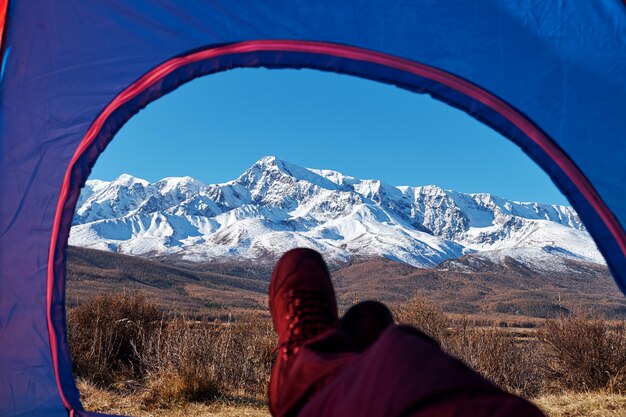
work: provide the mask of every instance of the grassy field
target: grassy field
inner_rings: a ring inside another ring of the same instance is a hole
[[[211,417],[215,416],[226,417],[263,417],[270,416],[269,410],[263,401],[222,398],[209,403],[201,402],[185,402],[170,404],[166,408],[150,407],[142,406],[142,398],[135,395],[122,395],[110,390],[98,388],[92,383],[84,379],[79,379],[77,383],[85,409],[103,413],[139,417]]]
[[[564,393],[542,396],[533,401],[550,417],[622,417],[626,416],[626,395],[603,392],[575,392],[571,393]]]
[[[133,416],[268,416],[265,394],[276,341],[269,319],[265,315],[251,316],[246,321],[209,321],[192,320],[179,315],[165,315],[161,309],[140,296],[120,294],[93,298],[68,312],[69,337],[74,366],[84,406],[88,410]],[[478,325],[471,320],[447,315],[433,305],[417,297],[406,302],[393,305],[394,315],[399,322],[412,324],[438,340],[444,350],[461,359],[480,373],[504,389],[534,401],[550,416],[626,416],[626,324],[580,314],[547,320],[535,328],[519,328]]]
[[[78,384],[85,408],[89,410],[105,413],[141,417],[269,417],[270,413],[263,401],[247,401],[239,399],[222,399],[209,403],[190,403],[174,404],[166,408],[148,408],[137,406],[138,400],[132,396],[119,395],[110,391],[99,389],[92,384],[84,380],[79,380]],[[626,417],[626,395],[615,394],[603,392],[583,392],[581,393],[563,393],[556,395],[548,395],[539,397],[533,400],[549,417]]]
[[[266,391],[276,341],[267,310],[267,276],[236,276],[245,266],[223,266],[211,271],[74,248],[68,262],[68,334],[74,368],[85,409],[107,413],[138,416],[267,416]],[[551,417],[626,416],[626,322],[621,318],[626,302],[604,271],[592,271],[594,279],[586,275],[570,280],[569,298],[560,296],[559,283],[568,281],[566,276],[526,276],[512,264],[503,270],[465,273],[419,269],[385,260],[372,260],[332,272],[342,311],[360,299],[378,298],[392,307],[396,321],[413,325],[435,338],[446,352],[457,357],[502,388],[536,402]],[[586,309],[591,305],[600,306],[592,315]]]

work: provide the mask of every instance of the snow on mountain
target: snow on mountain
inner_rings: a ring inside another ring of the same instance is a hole
[[[384,257],[401,261],[416,266],[433,267],[446,260],[477,252],[492,259],[508,256],[527,263],[540,258],[547,266],[556,258],[567,258],[603,264],[603,259],[572,207],[510,201],[488,194],[466,194],[433,186],[413,187],[396,187],[377,180],[362,180],[333,171],[303,168],[272,157],[263,157],[235,180],[222,184],[206,185],[190,177],[166,178],[153,183],[124,174],[113,181],[89,180],[80,196],[70,236],[70,244],[142,256],[176,255],[185,260],[198,262],[235,257],[270,261],[291,247],[306,246],[319,250],[333,263],[345,263],[355,258]]]

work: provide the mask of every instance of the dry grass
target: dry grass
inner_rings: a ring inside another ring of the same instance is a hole
[[[537,334],[539,345],[548,375],[558,389],[593,391],[601,389],[619,393],[626,393],[626,322],[611,325],[604,319],[591,316],[582,312],[578,313],[572,316],[547,321],[544,327],[538,329]]]
[[[580,312],[576,314],[562,315],[555,319],[548,319],[536,329],[516,329],[498,326],[463,318],[454,320],[444,314],[439,307],[418,296],[394,306],[394,313],[399,322],[413,325],[437,340],[445,351],[461,359],[471,367],[504,389],[527,398],[549,393],[602,391],[619,394],[626,393],[626,322],[610,321]]]
[[[141,297],[119,294],[110,296],[98,296],[69,311],[68,318],[69,340],[76,375],[103,389],[133,396],[147,407],[158,408],[193,402],[211,402],[234,396],[258,400],[265,397],[271,364],[274,358],[275,335],[267,318],[251,316],[246,322],[213,322],[189,320],[182,316],[165,317],[159,309]]]
[[[421,297],[415,297],[403,303],[396,303],[392,308],[394,317],[398,323],[411,325],[419,329],[429,336],[436,340],[440,345],[448,336],[451,322],[441,309]]]
[[[163,314],[160,308],[148,302],[143,296],[121,293],[114,296],[99,295],[69,311],[67,316],[68,336],[72,352],[72,359],[75,375],[88,377],[93,381],[104,386],[119,385],[125,381],[132,383],[144,374],[145,368],[139,353],[143,351],[147,340],[163,319]]]
[[[76,372],[85,407],[93,411],[142,416],[210,416],[215,415],[266,416],[266,389],[276,341],[270,320],[264,315],[250,315],[246,321],[213,321],[191,320],[183,316],[164,316],[161,310],[141,297],[120,294],[111,296],[99,296],[70,311],[68,315],[69,337]],[[626,324],[578,315],[548,320],[536,329],[516,329],[446,316],[438,306],[416,297],[393,308],[398,321],[416,326],[437,340],[445,351],[457,357],[504,389],[537,401],[551,417],[626,416]]]
[[[224,400],[209,404],[203,403],[187,403],[174,405],[168,408],[148,409],[140,404],[134,396],[122,395],[106,390],[100,389],[83,379],[77,381],[84,407],[89,410],[109,414],[129,415],[140,417],[269,417],[270,413],[263,401],[240,403]],[[626,417],[626,396],[601,392],[593,393],[566,393],[542,396],[533,401],[545,412],[548,417]]]
[[[484,329],[462,326],[452,330],[442,345],[445,351],[461,359],[472,368],[505,390],[527,398],[532,398],[540,392],[543,386],[545,373],[543,371],[542,360],[533,344],[518,341],[514,334],[497,328]]]
[[[542,386],[544,374],[536,349],[530,343],[520,343],[516,333],[497,327],[477,327],[475,323],[467,319],[453,320],[446,316],[441,309],[420,297],[415,297],[408,301],[394,306],[394,315],[398,322],[412,325],[423,331],[437,341],[446,352],[461,359],[471,367],[507,391],[529,398],[537,395]]]
[[[78,379],[77,384],[81,394],[81,400],[85,409],[101,413],[142,417],[211,417],[215,416],[226,417],[270,417],[269,410],[263,401],[256,401],[240,402],[224,399],[210,403],[191,402],[172,404],[168,407],[154,408],[143,405],[141,399],[134,395],[122,394],[99,388],[85,379]]]
[[[604,392],[571,392],[542,396],[533,401],[545,412],[548,417],[622,417],[626,416],[626,395],[615,394]]]

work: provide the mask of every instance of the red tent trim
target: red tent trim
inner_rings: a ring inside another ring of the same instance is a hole
[[[0,0],[0,45],[2,45],[3,37],[4,32],[7,21],[6,17],[7,13],[8,5],[8,0]]]
[[[66,171],[59,198],[53,225],[49,254],[47,276],[47,319],[55,376],[62,401],[72,416],[73,410],[63,392],[59,372],[57,335],[53,326],[52,315],[53,294],[55,275],[54,259],[57,246],[63,212],[69,194],[73,167],[96,138],[107,120],[117,109],[137,96],[142,92],[179,68],[192,63],[227,55],[255,52],[291,52],[326,55],[381,65],[430,79],[464,94],[496,111],[512,123],[547,153],[572,181],[598,214],[618,243],[626,257],[626,234],[613,214],[603,202],[597,192],[584,175],[566,154],[547,136],[522,114],[492,94],[469,82],[441,70],[419,63],[379,52],[343,45],[319,42],[280,40],[258,40],[238,43],[193,52],[167,61],[147,73],[117,96],[102,112],[90,127],[76,150]],[[0,0],[0,24],[5,18],[8,0]]]

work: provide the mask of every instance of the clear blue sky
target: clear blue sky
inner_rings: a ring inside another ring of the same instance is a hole
[[[237,69],[195,80],[151,104],[126,124],[97,162],[91,178],[110,180],[125,172],[152,181],[168,176],[191,176],[207,183],[224,182],[235,178],[262,156],[271,155],[305,167],[333,169],[359,178],[376,178],[394,185],[435,185],[464,192],[488,192],[513,200],[568,204],[546,174],[514,144],[462,112],[430,98],[386,85],[352,77],[310,70]]]

